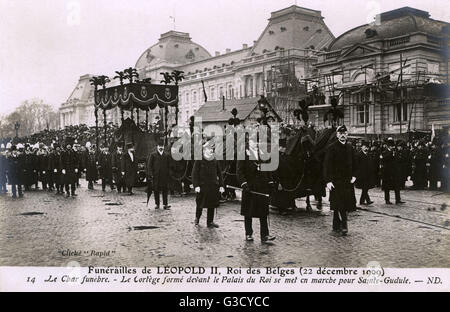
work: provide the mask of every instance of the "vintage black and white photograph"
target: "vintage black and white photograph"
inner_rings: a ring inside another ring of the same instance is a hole
[[[0,267],[193,267],[287,268],[314,267],[449,268],[450,262],[450,145],[449,62],[450,6],[447,1],[397,0],[340,1],[286,0],[92,1],[82,0],[0,1],[0,42]]]

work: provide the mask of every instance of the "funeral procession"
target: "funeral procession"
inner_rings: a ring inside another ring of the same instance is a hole
[[[134,266],[185,265],[263,267],[268,266],[291,267],[305,266],[364,267],[373,262],[396,268],[445,267],[450,263],[450,105],[448,66],[450,24],[432,11],[407,6],[381,11],[371,16],[373,23],[346,24],[347,29],[334,29],[334,19],[323,8],[279,7],[264,11],[265,22],[247,26],[266,25],[252,33],[253,44],[239,44],[239,48],[213,53],[191,39],[188,23],[167,22],[163,34],[140,37],[98,33],[90,45],[64,42],[70,49],[32,39],[30,45],[83,54],[73,66],[70,53],[62,64],[23,61],[32,51],[19,58],[31,68],[54,67],[53,79],[40,84],[36,91],[52,93],[67,83],[68,88],[56,107],[37,97],[20,98],[34,78],[3,74],[20,85],[11,110],[2,104],[0,119],[0,266],[65,266],[73,260],[83,266],[129,265]],[[142,51],[132,51],[134,59],[117,69],[115,59],[135,40],[139,40]],[[104,65],[96,67],[91,55],[103,52]],[[72,81],[55,72],[74,67]],[[122,23],[122,30],[132,34],[137,24]],[[232,41],[234,28],[223,29],[225,40]],[[116,53],[99,47],[106,44],[120,45]],[[82,10],[81,28],[91,14]],[[84,68],[92,68],[105,74],[87,74]],[[208,30],[204,27],[191,33],[193,38]],[[41,28],[28,26],[30,32],[41,32]],[[7,98],[8,88],[2,88],[2,98]]]

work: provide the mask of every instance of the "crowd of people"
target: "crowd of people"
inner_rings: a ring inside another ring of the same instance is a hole
[[[269,235],[267,220],[269,204],[284,214],[289,210],[295,210],[295,198],[306,196],[309,207],[309,195],[314,195],[318,203],[317,209],[321,209],[321,199],[326,195],[325,188],[329,188],[332,207],[349,206],[345,198],[354,198],[354,187],[362,189],[359,205],[372,205],[369,190],[380,186],[384,191],[386,204],[391,205],[390,191],[394,191],[396,204],[403,204],[400,193],[409,178],[413,183],[412,188],[418,190],[424,189],[449,191],[450,168],[447,144],[442,140],[416,140],[409,142],[389,138],[383,141],[348,140],[346,135],[342,146],[350,146],[352,153],[338,145],[331,145],[336,151],[326,153],[323,163],[308,162],[303,171],[302,177],[295,176],[285,160],[286,154],[286,141],[280,140],[280,164],[276,172],[269,173],[261,172],[258,154],[255,161],[245,160],[226,166],[213,159],[214,147],[205,143],[203,159],[191,162],[174,160],[170,155],[164,141],[160,140],[155,151],[148,155],[144,170],[149,187],[153,191],[156,209],[160,209],[160,195],[162,195],[163,209],[170,209],[168,194],[187,194],[192,188],[197,195],[195,225],[199,224],[203,208],[208,208],[207,227],[219,227],[214,221],[214,210],[219,204],[220,192],[230,198],[235,198],[235,189],[227,187],[233,185],[242,190],[241,213],[245,218],[246,240],[253,241],[251,218],[260,218],[262,242],[269,242],[275,238]],[[0,195],[8,194],[7,184],[11,185],[12,198],[22,197],[24,192],[39,188],[39,182],[43,190],[74,198],[81,178],[85,178],[90,190],[100,179],[103,192],[108,187],[113,191],[132,195],[139,169],[133,145],[120,142],[114,146],[97,146],[90,141],[95,141],[95,130],[81,125],[56,132],[48,131],[0,145]],[[317,185],[318,192],[311,191],[299,196],[297,192],[287,189],[296,187],[303,176],[312,177],[314,166],[318,167],[319,176],[312,184]],[[333,230],[346,230],[346,216],[341,213],[340,208],[336,208]],[[338,175],[351,176],[351,187],[339,180]],[[337,128],[335,136],[340,138],[340,132],[347,134],[346,126]],[[258,151],[258,147],[248,144],[247,152]],[[347,164],[340,172],[341,164]],[[236,181],[229,181],[230,176]]]

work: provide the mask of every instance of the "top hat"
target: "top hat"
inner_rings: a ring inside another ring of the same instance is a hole
[[[339,132],[346,132],[348,131],[346,126],[344,125],[342,125],[338,127],[336,131]]]
[[[133,143],[130,142],[126,144],[126,148],[129,149],[134,148],[134,147]]]

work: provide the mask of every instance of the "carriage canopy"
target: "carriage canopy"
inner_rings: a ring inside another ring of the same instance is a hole
[[[130,110],[138,108],[142,110],[152,110],[158,107],[162,108],[175,107],[178,105],[178,85],[161,85],[139,82],[109,87],[95,91],[95,108],[98,109],[108,110],[118,107],[124,110]]]

